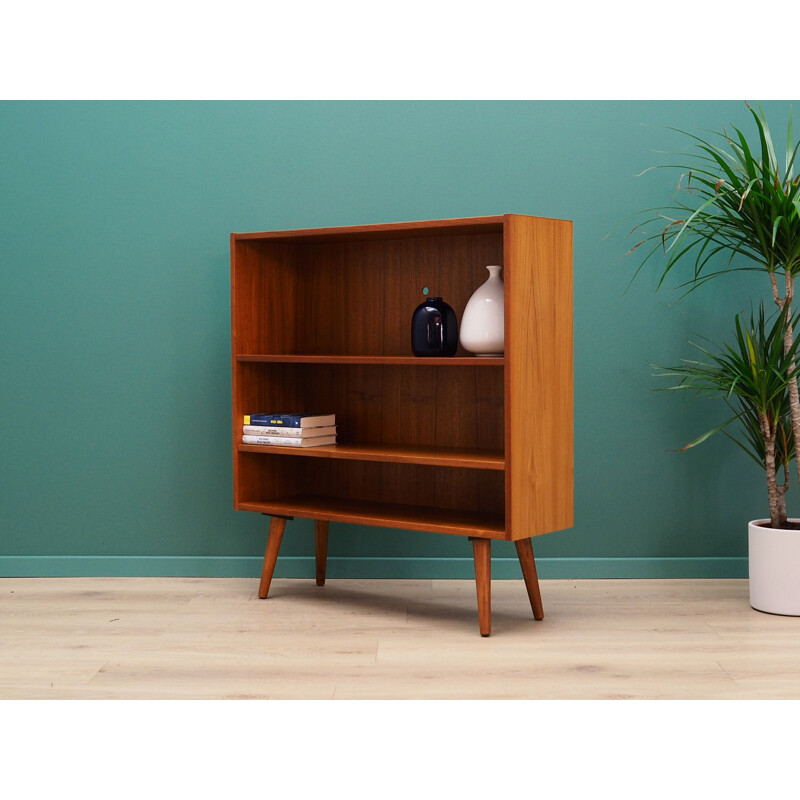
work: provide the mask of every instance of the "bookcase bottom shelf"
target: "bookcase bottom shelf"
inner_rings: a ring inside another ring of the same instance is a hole
[[[296,495],[265,501],[240,501],[237,509],[283,516],[292,516],[393,528],[428,531],[495,539],[506,539],[504,515],[369,501],[346,499],[313,495]]]

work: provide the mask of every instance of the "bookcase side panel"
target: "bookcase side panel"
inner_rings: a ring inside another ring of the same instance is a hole
[[[506,339],[505,367],[506,453],[506,519],[510,538],[517,540],[570,527],[573,523],[573,413],[572,222],[508,214],[505,232],[506,268],[505,277]]]

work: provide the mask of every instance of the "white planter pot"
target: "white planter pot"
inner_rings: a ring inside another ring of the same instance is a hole
[[[769,520],[757,520],[749,522],[748,531],[750,605],[756,610],[783,615],[800,616],[800,530],[772,529],[769,525]],[[800,521],[792,518],[793,523]]]

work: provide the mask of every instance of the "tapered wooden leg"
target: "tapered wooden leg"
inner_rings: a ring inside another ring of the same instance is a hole
[[[532,609],[534,617],[537,621],[543,619],[544,614],[534,556],[530,539],[524,539],[515,542],[516,547],[525,583]]]
[[[324,586],[326,577],[326,570],[328,539],[328,521],[315,520],[315,551],[316,573],[316,586]]]
[[[479,627],[481,635],[485,637],[489,636],[491,632],[491,539],[472,538],[478,606]]]
[[[268,594],[283,534],[287,519],[279,517],[272,517],[269,530],[267,544],[262,569],[261,579],[258,594],[259,598],[266,598]]]

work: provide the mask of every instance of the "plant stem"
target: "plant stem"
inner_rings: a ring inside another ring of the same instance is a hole
[[[792,317],[792,307],[794,292],[794,279],[788,266],[784,268],[785,274],[785,295],[781,299],[774,271],[770,271],[769,275],[771,280],[774,300],[781,310],[785,321],[784,346],[784,352],[788,353],[794,342],[793,327],[791,323]],[[789,379],[788,388],[791,415],[793,436],[796,443],[800,443],[800,394],[795,373],[796,368],[793,360],[788,370]],[[798,473],[798,485],[800,485],[800,459],[796,459],[796,465]]]
[[[765,445],[765,463],[770,513],[771,527],[776,528],[786,528],[788,524],[785,497],[785,492],[780,490],[784,488],[777,484],[777,473],[775,453],[775,443],[777,428],[772,428],[766,414],[759,412],[758,417],[761,431]]]

